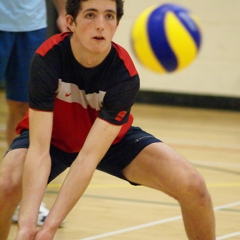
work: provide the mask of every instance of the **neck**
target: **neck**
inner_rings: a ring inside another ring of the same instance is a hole
[[[107,55],[108,54],[101,54],[85,53],[81,53],[76,56],[74,55],[76,59],[81,65],[85,67],[90,68],[94,67],[98,65],[104,60]]]

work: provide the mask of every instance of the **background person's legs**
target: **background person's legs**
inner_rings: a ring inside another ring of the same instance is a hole
[[[5,81],[6,96],[8,108],[9,109],[7,122],[6,135],[8,145],[9,147],[13,140],[16,136],[15,130],[17,125],[23,117],[26,112],[28,108],[28,86],[30,70],[30,63],[35,51],[46,38],[46,28],[35,31],[25,32],[18,32],[13,35],[9,33],[5,33],[4,35],[7,42],[9,38],[12,39],[14,35],[14,40],[8,50],[10,52],[6,63],[6,67],[4,75]]]

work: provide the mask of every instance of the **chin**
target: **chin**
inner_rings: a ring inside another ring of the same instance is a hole
[[[105,48],[101,47],[95,47],[97,48],[93,48],[91,52],[94,53],[99,54],[104,53],[108,53],[110,48],[108,47],[103,47]]]

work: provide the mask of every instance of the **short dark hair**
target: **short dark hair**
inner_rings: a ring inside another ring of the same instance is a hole
[[[66,13],[72,16],[73,18],[73,20],[75,20],[78,14],[81,9],[81,2],[85,1],[89,1],[87,0],[67,0],[66,3]],[[117,14],[117,21],[119,22],[121,19],[124,13],[123,7],[124,3],[124,0],[111,0],[116,2],[117,10],[116,8]]]

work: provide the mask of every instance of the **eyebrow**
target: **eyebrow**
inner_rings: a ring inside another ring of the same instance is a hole
[[[94,8],[91,8],[84,10],[83,13],[91,11],[94,12],[100,12],[96,9]],[[103,12],[108,13],[112,13],[116,15],[116,11],[109,9],[108,9]]]

